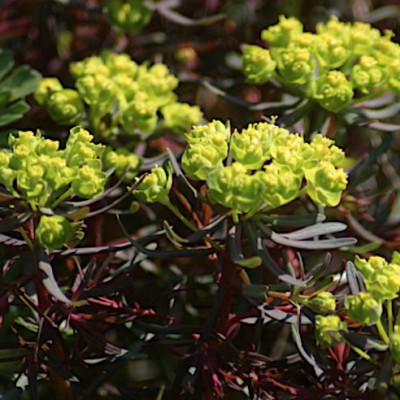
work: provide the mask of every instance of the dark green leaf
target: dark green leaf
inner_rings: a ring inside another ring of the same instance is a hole
[[[0,108],[0,127],[7,125],[19,119],[29,110],[29,106],[27,104],[24,100],[20,100],[18,101],[13,103],[6,106],[5,108],[3,107]]]
[[[37,88],[41,78],[43,78],[39,72],[32,69],[28,65],[24,65],[17,68],[1,83],[1,87],[3,88],[11,89],[13,94],[12,96],[12,100],[16,100],[25,96],[32,93]]]
[[[18,400],[21,398],[22,390],[19,388],[11,388],[1,395],[1,400]]]
[[[343,335],[345,339],[353,345],[365,351],[374,350],[382,352],[387,350],[390,347],[382,341],[373,337],[363,334],[359,334],[352,331],[340,330],[339,332]]]
[[[0,80],[10,71],[14,64],[12,51],[4,49],[0,49]]]
[[[287,323],[294,323],[300,318],[302,324],[311,324],[314,322],[304,314],[299,315],[296,313],[288,313],[284,311],[274,308],[266,304],[262,304],[257,307],[261,313],[261,318],[264,324],[268,323],[272,320]]]
[[[242,225],[238,224],[239,225],[234,225],[228,234],[229,245],[228,246],[231,259],[234,263],[243,267],[248,268],[256,268],[262,264],[262,259],[258,256],[249,257],[245,257],[242,252],[242,248],[241,243],[242,239],[241,237],[242,229]]]
[[[0,221],[0,233],[3,233],[10,232],[15,229],[21,226],[30,219],[32,218],[32,214],[30,213],[22,213],[12,218],[1,220]]]

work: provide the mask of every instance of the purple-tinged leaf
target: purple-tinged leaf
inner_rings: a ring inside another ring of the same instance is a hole
[[[185,16],[166,6],[161,3],[160,4],[154,3],[155,7],[153,8],[162,16],[170,21],[183,26],[201,26],[213,24],[222,20],[226,18],[224,14],[217,14],[212,16],[199,19],[192,19]]]

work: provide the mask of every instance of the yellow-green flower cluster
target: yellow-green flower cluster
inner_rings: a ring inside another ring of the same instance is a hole
[[[187,146],[182,156],[182,167],[188,177],[195,180],[207,181],[208,192],[211,199],[233,211],[234,215],[256,211],[262,206],[274,208],[284,205],[298,197],[303,193],[307,193],[313,201],[324,206],[337,206],[347,183],[346,173],[338,166],[344,159],[344,152],[334,145],[332,140],[317,134],[310,144],[305,142],[302,136],[291,133],[287,130],[266,122],[251,124],[240,131],[236,129],[231,135],[230,126],[219,121],[213,121],[203,126],[196,126],[186,134]]]
[[[122,33],[133,34],[140,32],[150,21],[152,16],[153,10],[148,7],[143,0],[109,0],[105,7],[105,11],[113,27],[118,31]]]
[[[334,16],[325,23],[316,24],[316,33],[304,32],[302,23],[294,17],[287,18],[281,15],[278,23],[262,31],[261,38],[268,44],[268,49],[253,45],[245,48],[243,54],[243,71],[248,81],[254,84],[264,84],[272,77],[290,87],[296,86],[306,96],[315,100],[324,108],[332,112],[338,112],[349,105],[354,96],[358,94],[365,95],[380,89],[389,89],[400,95],[400,82],[399,78],[400,64],[400,45],[392,41],[393,33],[389,31],[381,32],[369,24],[360,22],[349,23],[341,22]]]
[[[158,115],[159,111],[163,114],[165,121],[165,127],[177,133],[190,129],[192,125],[200,123],[202,118],[202,113],[198,107],[177,103],[177,97],[174,91],[178,85],[178,79],[170,73],[166,65],[162,64],[149,65],[144,63],[139,65],[126,54],[117,54],[110,52],[104,52],[99,56],[93,56],[71,64],[70,71],[75,81],[75,89],[64,89],[61,83],[55,78],[44,78],[35,93],[35,97],[38,103],[46,108],[51,118],[60,123],[68,125],[79,123],[86,126],[91,126],[95,134],[111,139],[120,134],[134,135],[153,132],[160,122]],[[87,110],[85,114],[85,104]]]
[[[0,150],[0,183],[15,197],[25,199],[34,209],[38,207],[50,207],[61,199],[74,195],[83,198],[92,198],[102,193],[106,182],[106,176],[102,169],[101,157],[105,146],[92,142],[93,136],[87,131],[80,127],[76,127],[71,130],[64,150],[59,149],[59,142],[42,137],[38,131],[35,135],[32,131],[22,131],[15,135],[9,135],[9,149]]]

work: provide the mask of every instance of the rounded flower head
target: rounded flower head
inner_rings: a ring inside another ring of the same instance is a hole
[[[146,6],[143,0],[111,0],[107,2],[106,11],[112,25],[117,31],[129,34],[134,34],[139,32],[150,22],[153,11]]]
[[[93,56],[85,59],[81,61],[70,63],[70,72],[72,76],[76,79],[88,75],[97,75],[110,76],[110,69],[106,66],[101,58],[97,56]]]
[[[161,110],[164,118],[164,122],[165,126],[172,129],[177,133],[184,133],[189,130],[195,125],[200,124],[203,114],[198,106],[192,106],[186,103],[180,103],[176,102],[164,106]]]
[[[146,101],[140,102],[136,101],[132,101],[124,111],[122,117],[122,121],[124,129],[129,133],[134,134],[138,130],[143,133],[152,132],[156,128],[157,122],[157,108],[155,104],[151,102]]]
[[[314,45],[314,54],[318,60],[319,66],[325,69],[332,69],[340,67],[345,64],[348,59],[350,55],[350,51],[345,45],[343,41],[339,38],[326,33],[324,34],[318,35]]]
[[[262,31],[261,36],[262,40],[269,44],[270,47],[283,47],[287,46],[292,39],[303,32],[303,26],[301,22],[297,19],[293,17],[288,18],[282,15],[279,18],[279,22],[275,25],[271,26],[267,29]]]
[[[82,198],[86,198],[88,199],[96,197],[105,191],[104,189],[107,178],[106,174],[97,167],[96,163],[94,168],[86,164],[80,167],[78,171],[78,175],[72,182],[72,187],[76,195]]]
[[[235,161],[239,162],[249,170],[258,169],[270,158],[270,147],[272,139],[272,133],[269,129],[264,129],[258,124],[251,124],[240,132],[236,130],[231,137],[230,146],[231,154]]]
[[[368,55],[372,52],[374,44],[380,39],[381,35],[379,29],[373,28],[370,24],[361,22],[354,22],[350,28],[348,37],[349,39],[349,47],[353,55],[358,56]]]
[[[370,278],[365,280],[366,287],[368,292],[372,295],[372,297],[378,301],[389,300],[395,299],[398,295],[400,288],[400,266],[395,264],[388,264],[386,268],[375,269]]]
[[[246,47],[243,52],[242,60],[243,66],[243,72],[246,77],[247,81],[252,84],[261,85],[267,82],[271,77],[276,67],[276,63],[271,57],[269,50],[264,49],[258,46],[251,45]]]
[[[368,56],[361,56],[359,63],[354,66],[352,70],[352,82],[355,88],[359,90],[363,93],[368,93],[374,88],[382,84],[385,77],[385,73],[383,68],[378,64],[377,60],[372,57]]]
[[[60,81],[56,78],[43,78],[40,82],[38,87],[34,93],[34,97],[37,103],[41,106],[45,106],[51,93],[64,89]]]
[[[307,48],[295,47],[290,47],[285,49],[279,49],[276,53],[277,69],[283,81],[289,84],[304,84],[308,82],[314,71],[315,63],[310,52]]]
[[[336,169],[330,162],[324,161],[320,161],[315,167],[309,168],[304,168],[304,173],[307,183],[306,187],[307,189],[307,193],[313,201],[324,206],[329,206],[333,207],[338,205],[343,191],[347,185],[347,174],[340,168]]]
[[[306,303],[307,305],[318,313],[325,313],[332,312],[336,310],[336,301],[331,292],[324,291],[324,292],[319,293],[318,295],[314,297]]]
[[[105,76],[101,75],[88,75],[77,79],[76,86],[83,100],[89,105],[96,105],[102,108],[103,112],[104,113],[108,112],[114,104],[116,100],[115,93],[116,88],[111,79]]]
[[[105,152],[103,156],[103,163],[105,170],[113,168],[115,169],[115,174],[119,177],[124,176],[124,182],[131,182],[138,173],[141,162],[140,158],[133,153],[123,148],[119,148],[113,151],[109,146]]]
[[[376,322],[380,317],[382,313],[382,303],[375,300],[373,296],[369,293],[365,292],[361,292],[357,295],[350,295],[345,297],[344,304],[348,312],[348,317],[352,320],[358,322],[363,325],[370,325]]]
[[[349,104],[354,94],[351,83],[346,78],[342,72],[333,70],[327,73],[327,74],[320,76],[317,80],[313,82],[312,89],[312,97],[318,101],[321,106],[329,111],[338,112]]]
[[[232,209],[234,213],[247,212],[251,210],[258,204],[262,188],[260,180],[254,175],[249,175],[246,167],[236,161],[230,166],[218,168],[210,172],[210,175],[208,180],[209,192],[210,197],[220,204],[228,208]]]
[[[119,53],[115,53],[111,51],[103,51],[101,55],[102,60],[103,60],[105,65],[109,68],[111,76],[115,77],[122,74],[134,79],[137,75],[138,67],[137,63],[133,60],[131,58],[128,54]]]
[[[169,194],[172,184],[172,172],[170,166],[168,167],[168,171],[161,167],[155,166],[157,167],[152,168],[150,173],[146,175],[140,183],[137,188],[133,193],[137,197],[139,201],[146,203],[153,203],[160,202],[161,204],[165,204],[169,203]]]
[[[75,230],[73,224],[63,217],[59,215],[55,215],[49,216],[43,215],[41,217],[35,233],[35,237],[39,244],[49,249],[57,249],[63,247],[71,239],[73,235]]]
[[[348,24],[338,20],[337,16],[333,16],[325,23],[317,23],[316,27],[316,31],[318,35],[328,34],[334,37],[344,40],[348,37],[350,29],[351,29],[350,24]]]
[[[342,162],[345,158],[345,154],[341,149],[334,145],[334,141],[328,138],[324,137],[320,134],[317,134],[313,139],[310,144],[309,148],[313,153],[311,157],[314,159],[327,161],[331,163],[335,166]]]
[[[357,254],[354,261],[356,267],[361,273],[366,280],[371,280],[375,270],[382,270],[387,268],[388,263],[383,257],[375,256],[371,256],[368,260],[360,258]]]
[[[49,115],[53,120],[61,124],[70,125],[77,123],[80,119],[84,111],[84,105],[77,91],[70,89],[63,89],[55,91],[51,94],[46,104]]]
[[[347,326],[345,322],[341,320],[338,316],[334,315],[325,316],[317,315],[315,319],[315,335],[317,343],[322,347],[330,347],[337,343],[341,341],[342,336],[339,330],[346,330]]]
[[[262,192],[261,197],[269,206],[275,208],[288,203],[298,197],[300,192],[301,180],[301,176],[294,173],[288,166],[280,165],[274,161],[270,164],[264,167],[264,171],[260,171],[255,174],[262,184]]]

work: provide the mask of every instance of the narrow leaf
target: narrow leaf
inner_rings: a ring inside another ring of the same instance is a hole
[[[169,8],[161,6],[162,2],[158,7],[154,7],[159,13],[161,15],[165,18],[172,22],[185,26],[200,26],[209,25],[220,21],[226,18],[224,14],[217,14],[212,16],[199,19],[192,19],[185,16]]]
[[[316,224],[294,232],[289,233],[285,233],[279,234],[286,238],[294,240],[300,240],[312,238],[316,236],[326,235],[346,230],[347,226],[344,224],[339,222],[330,222],[324,223]]]
[[[25,223],[30,219],[32,218],[32,214],[30,213],[22,213],[13,218],[6,219],[2,220],[0,220],[0,233],[9,232],[21,226]]]
[[[42,281],[44,285],[51,295],[52,295],[58,300],[64,303],[70,304],[71,302],[64,294],[59,287],[54,276],[52,267],[50,263],[48,255],[46,251],[41,248],[38,252],[38,265],[42,275]]]
[[[373,337],[360,334],[351,331],[343,330],[338,331],[352,344],[357,347],[365,351],[372,350],[380,351],[381,352],[386,351],[389,347],[389,345],[380,340]]]

